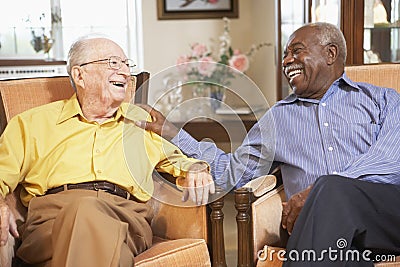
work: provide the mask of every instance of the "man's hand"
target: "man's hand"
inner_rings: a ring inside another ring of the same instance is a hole
[[[183,201],[187,201],[189,197],[192,201],[198,205],[203,205],[207,204],[208,200],[209,194],[215,194],[215,187],[213,179],[211,175],[208,171],[208,166],[203,163],[194,163],[190,168],[187,174],[183,188],[184,188]]]
[[[8,232],[9,232],[16,238],[20,237],[19,236],[19,232],[18,234],[16,220],[14,215],[11,211],[5,200],[0,197],[0,246],[4,246],[7,242],[8,240]]]
[[[308,195],[312,188],[312,185],[308,187],[305,190],[293,195],[289,200],[288,202],[281,203],[283,204],[282,217],[282,225],[284,229],[288,229],[287,230],[290,235],[292,231],[296,220],[299,215],[299,214],[303,207]]]
[[[139,127],[153,132],[159,135],[168,140],[170,140],[175,137],[178,133],[179,129],[165,118],[162,113],[156,110],[150,106],[149,105],[141,104],[136,104],[148,112],[151,116],[153,121],[152,122],[142,121],[138,121],[134,123]]]

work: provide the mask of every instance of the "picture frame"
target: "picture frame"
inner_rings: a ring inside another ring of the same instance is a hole
[[[233,18],[238,18],[239,13],[238,10],[238,0],[216,0],[212,1],[208,0],[157,0],[157,11],[159,20],[191,19],[209,19],[226,17]]]

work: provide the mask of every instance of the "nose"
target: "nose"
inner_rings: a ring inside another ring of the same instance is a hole
[[[121,68],[119,69],[118,70],[118,74],[123,75],[126,77],[131,76],[130,70],[130,66],[129,68],[126,64],[122,64]]]
[[[294,58],[290,52],[288,52],[287,55],[284,56],[282,60],[282,66],[285,67],[289,64],[294,62]]]

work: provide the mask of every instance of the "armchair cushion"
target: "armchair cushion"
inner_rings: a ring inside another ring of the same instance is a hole
[[[284,251],[285,249],[278,247],[273,247],[265,245],[261,252],[259,253],[260,257],[260,258],[257,262],[257,263],[256,267],[281,267],[283,263],[282,260],[282,256],[281,251]]]
[[[149,249],[139,255],[135,259],[135,266],[141,267],[158,266],[183,266],[181,267],[190,266],[211,266],[210,259],[206,244],[204,239],[187,239],[165,240],[153,239],[153,246]]]

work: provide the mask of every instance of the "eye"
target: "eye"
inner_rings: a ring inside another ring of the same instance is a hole
[[[301,48],[294,48],[292,51],[293,54],[297,54],[301,52],[303,49]]]
[[[118,65],[118,61],[116,60],[110,60],[110,64],[113,66],[114,66]]]

